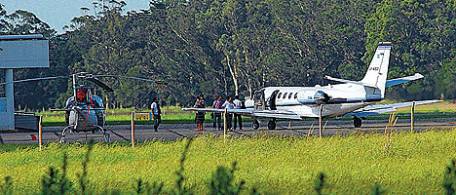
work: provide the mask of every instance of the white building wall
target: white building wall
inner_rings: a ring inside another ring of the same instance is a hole
[[[36,34],[34,35],[6,35],[0,36],[0,69],[0,73],[4,79],[5,85],[0,85],[1,88],[3,88],[0,92],[3,97],[0,97],[0,130],[15,130],[14,105],[14,98],[13,69],[26,68],[49,68],[49,41],[45,39],[42,35]]]

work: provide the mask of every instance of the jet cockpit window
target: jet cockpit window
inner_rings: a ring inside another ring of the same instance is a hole
[[[290,93],[288,97],[288,99],[291,99],[293,94],[294,93]]]
[[[288,93],[286,91],[283,95],[283,99],[286,99]]]

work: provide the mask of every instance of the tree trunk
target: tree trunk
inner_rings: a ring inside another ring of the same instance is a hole
[[[249,93],[249,98],[252,99],[253,99],[253,88],[251,78],[248,78],[247,82],[247,86]]]
[[[231,60],[229,56],[230,55],[225,55],[227,63],[228,68],[232,77],[234,86],[235,88],[235,94],[236,96],[239,95],[239,90],[238,75],[236,70],[237,68],[235,65],[234,68],[231,64]]]

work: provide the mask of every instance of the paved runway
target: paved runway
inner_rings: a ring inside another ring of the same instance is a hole
[[[259,130],[253,130],[251,123],[244,123],[245,129],[227,133],[231,136],[252,136],[260,134],[287,136],[307,136],[311,134],[315,136],[318,135],[318,121],[295,121],[291,122],[283,121],[278,122],[276,130],[267,130],[267,124],[262,123]],[[170,141],[187,137],[193,137],[202,134],[196,133],[196,124],[162,124],[158,132],[153,131],[152,125],[137,125],[135,139],[141,142],[155,140],[163,140]],[[354,128],[352,120],[342,120],[332,119],[324,123],[323,136],[340,135],[347,135],[353,133],[370,133],[383,132],[388,123],[388,120],[364,120],[362,128]],[[451,129],[456,127],[456,118],[446,118],[444,119],[420,119],[415,122],[415,131],[421,131],[435,129]],[[8,133],[0,133],[0,143],[19,144],[32,144],[37,143],[38,132],[10,132]],[[112,141],[130,141],[131,137],[130,125],[122,125],[120,126],[107,126]],[[104,141],[100,133],[85,133],[83,132],[70,134],[66,136],[66,142],[87,142],[91,139],[98,141]],[[43,131],[43,143],[58,142],[63,127],[45,127]],[[400,131],[406,131],[410,130],[410,121],[407,119],[402,119],[397,122],[393,129]],[[223,135],[223,131],[217,131],[212,127],[212,123],[206,123],[204,134]]]

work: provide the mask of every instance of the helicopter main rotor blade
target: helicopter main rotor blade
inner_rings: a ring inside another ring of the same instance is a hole
[[[71,77],[67,76],[53,76],[51,77],[32,78],[30,79],[17,80],[12,82],[8,82],[0,83],[0,85],[4,85],[14,83],[19,83],[35,81],[49,80],[58,79],[64,79],[64,78],[68,79]]]
[[[69,111],[73,109],[71,108],[66,108],[62,109],[49,109],[49,111],[54,112],[65,111]],[[79,108],[79,110],[107,110],[104,108]]]
[[[144,78],[131,76],[114,75],[92,75],[95,77],[110,77],[114,78],[129,79],[142,81],[151,82],[158,84],[162,84],[162,82],[160,81]]]
[[[95,78],[91,77],[85,79],[93,83],[94,83],[99,86],[105,90],[109,92],[113,92],[113,89],[101,81]]]

